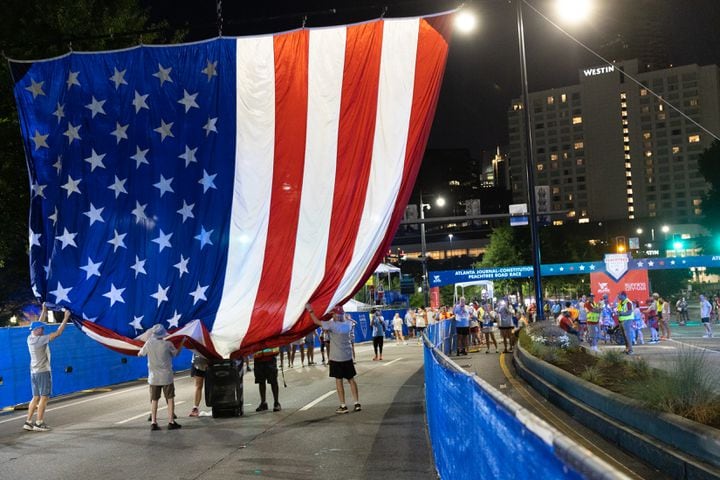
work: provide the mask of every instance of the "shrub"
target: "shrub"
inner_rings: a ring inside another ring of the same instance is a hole
[[[639,400],[650,408],[677,414],[702,423],[711,423],[720,421],[720,379],[707,360],[705,353],[701,351],[683,350],[676,358],[667,372],[660,372],[631,387],[631,395]]]
[[[622,367],[625,362],[625,358],[623,353],[618,350],[605,350],[600,357],[598,364],[602,368],[611,368]]]
[[[586,366],[584,370],[580,375],[581,378],[587,381],[597,385],[602,385],[605,379],[603,374],[601,370],[598,366]]]
[[[647,361],[641,358],[637,358],[632,361],[627,362],[627,371],[630,376],[637,379],[642,380],[647,378],[651,376],[652,370]]]

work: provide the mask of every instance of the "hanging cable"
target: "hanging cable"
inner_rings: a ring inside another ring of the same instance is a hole
[[[586,50],[609,66],[615,67],[615,64],[598,53],[564,29],[536,8],[526,0],[521,0],[524,4],[566,36]],[[701,129],[715,139],[720,141],[720,137],[706,128],[683,112],[677,107],[627,72],[623,72],[624,75],[640,87],[645,89],[663,103],[678,113],[687,120]]]
[[[217,25],[218,31],[218,37],[222,37],[223,24],[222,5],[222,0],[216,0]]]

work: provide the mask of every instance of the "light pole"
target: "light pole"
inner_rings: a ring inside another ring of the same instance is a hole
[[[422,290],[424,294],[424,308],[429,305],[429,288],[427,265],[426,235],[425,232],[425,209],[430,209],[431,205],[423,202],[423,194],[421,191],[420,196],[420,219],[423,220],[420,225],[421,243],[421,252],[422,272],[423,276],[422,283]],[[444,197],[437,197],[436,201],[436,205],[440,207],[444,206],[445,202]]]
[[[452,243],[454,236],[451,232],[448,236],[450,244],[450,252],[452,255]]]
[[[516,15],[518,34],[518,44],[520,56],[520,64],[522,91],[522,99],[524,115],[526,156],[526,177],[529,205],[529,221],[533,267],[533,281],[535,292],[535,301],[537,314],[539,321],[544,321],[544,313],[542,297],[541,264],[541,257],[535,193],[534,164],[534,142],[529,101],[529,91],[527,74],[526,55],[522,9],[522,0],[515,0],[516,6]]]

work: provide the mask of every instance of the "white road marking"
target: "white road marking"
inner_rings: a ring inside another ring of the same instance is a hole
[[[141,414],[135,416],[115,423],[115,425],[125,424],[126,423],[136,419],[145,417],[151,414],[151,411],[148,411]],[[178,401],[180,402],[175,402],[175,406],[181,405],[182,404],[187,402],[183,401]],[[159,411],[167,409],[167,406],[162,406],[164,407],[159,407],[158,410]]]
[[[148,389],[147,385],[125,389],[111,393],[92,397],[87,399],[67,404],[60,405],[56,407],[46,409],[46,413],[62,409],[87,403],[92,401],[101,400],[109,397],[126,393],[141,389]],[[26,415],[19,416],[0,421],[0,424],[22,419],[26,419]],[[189,374],[186,376],[175,378],[175,381],[189,378]]]
[[[299,411],[304,411],[308,410],[322,401],[335,393],[335,391],[330,391],[325,394],[321,396],[304,406],[299,409]]]
[[[391,365],[396,362],[402,359],[402,357],[400,357],[396,359],[387,363],[381,364],[382,367],[385,367]]]
[[[716,350],[706,348],[698,346],[688,343],[678,341],[673,339],[669,339],[668,341],[681,345],[706,351],[711,353],[716,354],[720,353]]]

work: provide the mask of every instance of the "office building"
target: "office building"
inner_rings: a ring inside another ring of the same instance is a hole
[[[690,65],[651,71],[641,71],[637,59],[610,66],[597,66],[580,69],[580,84],[531,93],[529,100],[535,144],[534,161],[536,186],[549,186],[551,210],[564,212],[563,219],[556,219],[556,223],[572,221],[583,223],[593,221],[654,218],[669,222],[696,223],[702,214],[701,199],[708,186],[696,167],[698,156],[713,142],[713,137],[685,117],[692,119],[716,135],[720,135],[720,78],[717,66]],[[524,119],[521,99],[512,100],[509,112],[509,157],[511,190],[515,204],[527,202],[525,166],[526,156]],[[656,97],[653,92],[681,110],[681,114]],[[629,76],[638,80],[640,84],[633,82]]]

